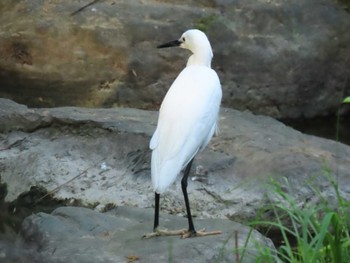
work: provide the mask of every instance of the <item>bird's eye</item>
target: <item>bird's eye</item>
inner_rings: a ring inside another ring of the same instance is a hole
[[[185,37],[182,37],[182,41],[185,42]]]

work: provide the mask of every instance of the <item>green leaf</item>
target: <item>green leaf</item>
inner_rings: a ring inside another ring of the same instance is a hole
[[[348,97],[346,97],[343,101],[342,103],[350,103],[350,96]]]

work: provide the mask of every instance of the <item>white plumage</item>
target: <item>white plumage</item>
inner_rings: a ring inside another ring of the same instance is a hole
[[[217,129],[217,122],[222,94],[220,82],[218,77],[215,71],[211,69],[212,50],[209,42],[205,34],[198,30],[187,30],[176,43],[181,47],[189,50],[193,53],[188,60],[187,65],[182,71],[171,86],[166,95],[160,108],[158,122],[156,130],[150,142],[150,147],[152,151],[151,169],[153,186],[156,193],[163,193],[175,180],[177,176],[181,171],[192,159],[200,150],[204,149]]]

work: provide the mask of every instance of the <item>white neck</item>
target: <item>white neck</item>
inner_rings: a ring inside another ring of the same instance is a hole
[[[187,64],[186,66],[198,65],[199,66],[205,66],[211,68],[211,64],[212,56],[213,56],[211,50],[210,51],[210,52],[206,54],[198,54],[200,53],[193,54],[190,56],[187,62]]]
[[[187,66],[196,65],[209,67],[210,69],[211,65],[211,62],[213,55],[211,47],[209,42],[208,41],[206,42],[201,43],[201,45],[198,45],[194,48],[189,48],[193,54],[189,57],[187,64]]]

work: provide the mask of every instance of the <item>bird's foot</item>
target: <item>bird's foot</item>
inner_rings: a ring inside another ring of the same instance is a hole
[[[214,235],[218,235],[222,233],[221,231],[213,231],[207,232],[206,233],[205,228],[202,229],[198,231],[193,231],[187,230],[183,235],[182,233],[181,238],[185,238],[198,237],[202,237]]]
[[[174,236],[179,235],[181,236],[185,234],[185,233],[189,231],[186,229],[175,230],[171,230],[156,228],[153,233],[144,234],[143,237],[144,238],[146,239],[158,236]]]
[[[220,231],[216,231],[206,232],[205,229],[202,229],[198,231],[193,231],[185,229],[176,230],[172,230],[162,229],[157,228],[154,232],[142,235],[144,236],[142,237],[146,239],[158,236],[174,236],[178,235],[182,238],[184,239],[186,238],[197,237],[201,237],[213,235],[217,235],[223,233]]]

